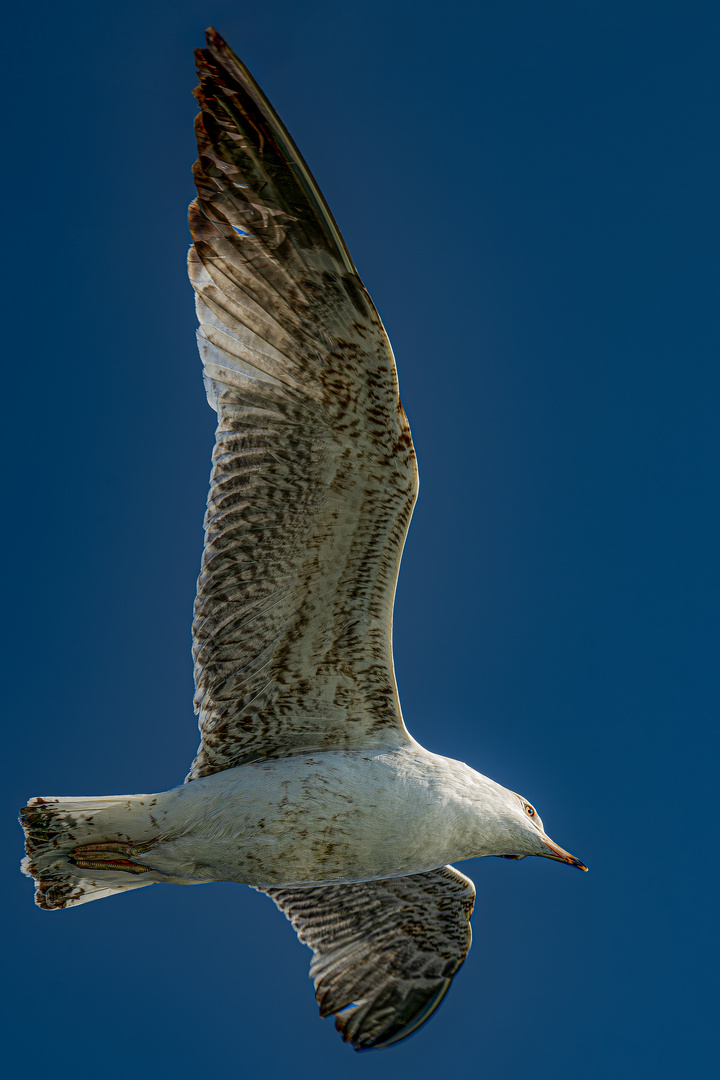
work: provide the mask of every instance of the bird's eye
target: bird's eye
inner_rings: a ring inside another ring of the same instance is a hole
[[[524,807],[526,814],[530,817],[534,817],[536,812],[533,807],[529,804],[525,803]]]

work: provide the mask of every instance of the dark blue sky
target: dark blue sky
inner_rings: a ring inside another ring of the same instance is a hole
[[[574,1080],[708,1075],[717,876],[718,622],[719,201],[717,4],[597,0],[337,4],[124,0],[123,5],[31,3],[4,21],[6,343],[5,485],[6,775],[3,787],[6,996],[3,1058],[13,1078],[248,1077],[423,1079],[451,1069],[491,1080]],[[198,741],[192,709],[189,631],[213,430],[194,342],[195,316],[184,267],[193,147],[192,50],[212,21],[249,65],[295,137],[326,196],[391,336],[421,466],[421,494],[404,559],[395,614],[396,665],[409,729],[427,748],[460,758],[534,801],[552,837],[589,863],[587,876],[544,860],[463,864],[478,886],[474,947],[443,1008],[417,1036],[392,1050],[355,1056],[317,1016],[307,972],[309,954],[270,902],[242,887],[152,888],[55,915],[33,908],[31,883],[20,877],[16,810],[29,795],[156,791],[181,782]]]

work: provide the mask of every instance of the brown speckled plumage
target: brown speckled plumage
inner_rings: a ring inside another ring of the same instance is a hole
[[[300,939],[314,951],[311,972],[322,1017],[335,1014],[337,1030],[358,1049],[384,1046],[406,1037],[426,1021],[440,1003],[467,954],[471,940],[470,920],[476,895],[472,881],[448,865],[432,872],[367,882],[351,886],[338,885],[319,888],[265,890],[292,923]]]
[[[325,203],[285,129],[242,64],[214,32],[208,32],[208,48],[199,51],[197,199],[191,206],[190,276],[199,298],[200,344],[209,396],[219,416],[206,521],[206,541],[193,625],[196,690],[202,740],[189,780],[264,757],[303,750],[382,745],[404,733],[392,664],[391,639],[392,604],[401,553],[417,490],[416,462],[407,421],[400,403],[393,355],[380,319],[360,280]]]

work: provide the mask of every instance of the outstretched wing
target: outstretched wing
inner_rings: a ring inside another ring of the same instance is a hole
[[[438,1007],[466,956],[471,944],[470,920],[476,895],[472,881],[449,865],[431,872],[354,884],[306,888],[263,889],[290,920],[300,938],[314,953],[310,968],[321,1016],[335,1015],[337,1031],[357,1049],[387,1046],[413,1033]]]
[[[196,694],[202,740],[189,780],[262,758],[303,750],[395,745],[408,738],[400,713],[391,650],[392,605],[402,549],[417,490],[416,463],[407,420],[400,404],[394,360],[382,323],[356,272],[333,218],[290,136],[245,67],[213,30],[207,31],[208,47],[199,51],[197,198],[189,210],[193,244],[188,261],[200,323],[198,338],[208,396],[219,417],[205,525],[206,539],[193,624]]]

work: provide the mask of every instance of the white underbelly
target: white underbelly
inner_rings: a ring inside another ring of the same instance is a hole
[[[257,885],[285,885],[360,880],[429,870],[461,856],[455,836],[462,831],[462,811],[446,796],[441,759],[418,748],[387,752],[357,751],[321,752],[243,766],[189,784],[168,793],[159,826],[168,839],[156,845],[146,859],[171,877],[192,880],[230,880]]]

